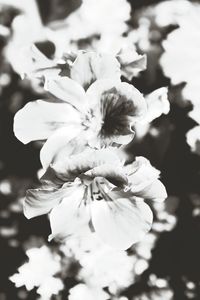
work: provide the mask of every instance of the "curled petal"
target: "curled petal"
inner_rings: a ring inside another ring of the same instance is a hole
[[[157,169],[154,168],[146,158],[142,157],[137,157],[135,161],[131,164],[128,165],[124,167],[126,173],[127,173],[129,180],[130,191],[136,196],[138,196],[147,199],[162,200],[160,199],[164,200],[167,196],[166,190],[163,184],[158,180],[160,173]]]
[[[155,119],[159,117],[163,114],[168,114],[170,110],[170,103],[168,99],[168,89],[165,87],[161,87],[163,88],[160,88],[147,95],[145,98],[147,105],[147,112],[146,116],[143,121],[151,122]]]
[[[106,243],[111,246],[115,248],[124,250],[128,249],[131,245],[141,240],[146,233],[150,230],[152,222],[153,216],[151,211],[148,205],[142,201],[131,200],[126,198],[118,198],[117,193],[112,192],[113,199],[109,201],[99,200],[101,201],[94,200],[91,205],[92,223],[96,232],[101,239]],[[109,197],[112,195],[110,193]]]
[[[19,140],[25,144],[30,142],[30,141],[47,139],[53,132],[59,128],[66,126],[66,124],[71,123],[77,122],[80,120],[79,113],[71,106],[64,103],[54,103],[41,100],[36,101],[27,103],[22,109],[17,112],[14,118],[14,131],[15,135]]]
[[[110,182],[116,186],[120,187],[124,187],[128,184],[128,180],[126,175],[125,175],[122,167],[118,165],[114,164],[105,164],[100,166],[99,166],[92,169],[86,172],[85,175],[86,175],[93,179],[97,177],[101,177],[105,178]]]
[[[29,219],[37,216],[49,213],[51,209],[55,206],[59,204],[59,203],[66,194],[70,192],[70,189],[63,188],[63,189],[44,188],[40,188],[38,189],[32,189],[28,190],[26,194],[26,198],[24,202],[24,212],[25,216]]]
[[[164,186],[160,180],[155,180],[154,182],[139,192],[134,192],[133,190],[134,195],[145,199],[148,200],[152,200],[160,202],[164,201],[167,197],[167,194],[165,186]]]
[[[112,164],[116,166],[121,164],[120,160],[115,152],[108,148],[99,150],[89,149],[91,148],[86,148],[85,151],[69,156],[67,156],[62,159],[58,159],[52,166],[56,176],[64,181],[72,181],[78,176],[98,166],[100,166],[106,164]]]
[[[93,52],[80,52],[77,57],[71,68],[71,78],[76,81],[86,89],[95,81],[98,79],[104,79],[108,78],[115,79],[120,79],[120,67],[119,63],[115,57],[108,54],[101,54]]]
[[[71,79],[67,77],[62,77],[58,76],[57,78],[46,79],[45,82],[45,89],[48,91],[56,97],[70,104],[79,110],[79,111],[83,112],[87,111],[87,104],[88,106],[87,100],[84,89],[78,83]]]
[[[73,235],[75,235],[85,230],[89,230],[89,223],[90,219],[89,206],[85,202],[84,196],[86,191],[84,186],[76,186],[72,192],[66,197],[64,198],[60,204],[54,207],[50,214],[50,221],[52,232],[49,239],[55,238],[59,240],[62,240]]]

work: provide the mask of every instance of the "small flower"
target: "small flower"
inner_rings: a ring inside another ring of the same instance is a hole
[[[90,230],[95,231],[102,241],[115,248],[126,249],[139,240],[150,230],[152,221],[152,213],[149,207],[143,200],[143,198],[155,201],[163,201],[166,197],[166,191],[162,183],[158,180],[159,172],[154,168],[150,164],[145,158],[139,157],[131,164],[124,166],[116,148],[109,148],[97,150],[89,148],[80,153],[72,155],[61,155],[62,159],[58,156],[54,164],[49,167],[42,178],[43,186],[37,190],[28,190],[25,202],[24,211],[26,217],[31,218],[43,214],[50,213],[50,220],[52,231],[50,238],[64,239],[74,234],[79,234],[85,230]]]

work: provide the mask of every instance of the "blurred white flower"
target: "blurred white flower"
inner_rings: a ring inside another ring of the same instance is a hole
[[[184,18],[187,18],[188,13],[193,9],[193,7],[192,3],[186,0],[169,0],[171,1],[166,1],[159,3],[152,8],[153,12],[155,16],[155,20],[156,24],[160,27],[163,27],[171,25],[175,25],[179,24],[179,21]]]
[[[134,280],[134,265],[136,257],[132,256],[128,256],[125,251],[121,251],[111,248],[104,246],[99,246],[99,248],[94,251],[91,251],[90,254],[85,254],[80,261],[82,268],[79,273],[79,279],[90,284],[94,286],[101,287],[109,287],[115,295],[119,290],[129,286]]]
[[[95,231],[102,241],[115,248],[126,249],[136,242],[142,239],[145,233],[150,230],[152,221],[152,213],[149,207],[142,199],[143,198],[155,201],[163,201],[166,197],[166,191],[163,185],[158,179],[159,175],[159,171],[152,167],[146,158],[139,157],[131,164],[124,166],[120,158],[117,154],[118,150],[115,148],[109,148],[98,150],[91,149],[89,148],[80,153],[70,155],[72,146],[69,146],[59,158],[59,154],[54,162],[47,170],[41,180],[45,183],[40,189],[28,190],[25,205],[25,213],[26,217],[30,218],[50,212],[50,219],[52,231],[51,238],[64,239],[73,234],[78,234],[85,229]]]
[[[48,300],[52,299],[52,295],[58,295],[58,294],[62,289],[63,291],[64,285],[61,279],[53,277],[49,277],[41,284],[37,290],[37,293],[42,297],[39,299],[44,300]]]
[[[179,27],[170,33],[167,38],[163,43],[164,51],[163,55],[161,57],[160,63],[165,75],[170,78],[173,85],[176,85],[182,83],[186,83],[185,87],[183,88],[182,92],[184,99],[189,100],[193,103],[199,102],[199,97],[200,89],[198,79],[200,75],[200,53],[198,50],[200,46],[200,33],[198,29],[200,25],[200,5],[197,3],[188,4],[189,9],[186,9],[186,12],[182,16],[180,15],[177,22]],[[183,3],[187,3],[184,0]]]
[[[40,248],[33,248],[26,251],[26,255],[29,257],[29,261],[20,267],[19,266],[18,272],[10,277],[10,280],[15,283],[15,287],[20,287],[24,285],[29,292],[31,290],[35,287],[42,287],[39,290],[40,294],[45,293],[46,288],[45,288],[48,283],[51,282],[53,283],[51,291],[53,295],[55,291],[59,291],[60,288],[58,288],[59,284],[58,282],[53,280],[53,276],[61,270],[60,259],[58,255],[51,252],[47,246],[43,246]],[[49,292],[50,294],[50,289]]]
[[[110,297],[104,290],[100,288],[94,287],[81,283],[77,285],[70,289],[68,299],[71,300],[81,300],[85,299],[90,300],[106,300],[110,299]]]
[[[200,155],[200,125],[199,125],[197,126],[196,126],[187,132],[186,137],[187,142],[190,147],[193,153],[194,151],[195,153]]]
[[[150,232],[149,234],[145,236],[143,240],[139,243],[135,245],[135,248],[134,248],[138,256],[146,260],[148,260],[150,259],[152,255],[151,252],[155,244],[157,238],[155,234]]]
[[[96,35],[107,35],[111,37],[114,36],[118,36],[125,32],[128,27],[126,23],[130,17],[131,8],[129,3],[125,0],[100,0],[102,1],[94,0],[83,0],[82,5],[66,19],[66,36],[68,35],[72,40],[76,40],[83,39]]]

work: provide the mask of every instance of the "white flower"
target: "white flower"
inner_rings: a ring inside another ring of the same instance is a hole
[[[186,137],[187,142],[193,152],[195,152],[195,153],[200,155],[200,125],[196,126],[187,132]]]
[[[62,289],[63,291],[64,285],[61,279],[53,277],[49,277],[41,284],[37,290],[37,293],[41,296],[41,300],[48,300],[52,299],[52,295],[58,295],[58,294]]]
[[[71,300],[84,300],[82,299],[92,300],[96,299],[97,300],[106,300],[110,299],[110,297],[103,289],[89,286],[81,283],[70,289],[68,299]]]
[[[119,68],[119,63],[115,58],[111,59],[106,55],[100,55],[92,53],[80,53],[73,64],[70,74],[71,78],[58,76],[54,78],[50,78],[46,80],[46,89],[55,96],[55,102],[49,102],[41,100],[30,102],[15,115],[14,126],[14,131],[17,138],[24,143],[27,143],[34,140],[44,140],[48,139],[41,152],[41,160],[44,167],[47,167],[52,160],[57,151],[67,144],[71,138],[79,136],[92,146],[98,147],[112,143],[125,144],[132,140],[133,136],[132,125],[141,118],[146,112],[146,103],[142,95],[136,88],[129,84],[120,81]],[[51,157],[47,157],[49,154],[49,146],[52,150]],[[48,154],[45,153],[48,148]],[[114,77],[114,80],[109,79]],[[56,100],[58,97],[60,101]]]
[[[113,290],[115,287],[115,292],[119,290],[129,286],[134,280],[134,264],[136,260],[136,256],[129,256],[126,252],[107,247],[101,247],[95,251],[90,252],[90,255],[84,255],[80,261],[82,268],[79,273],[79,278],[92,285],[98,287],[111,287]]]
[[[66,19],[67,34],[73,40],[77,40],[86,38],[95,35],[109,35],[112,39],[112,35],[120,35],[127,30],[127,26],[125,22],[129,20],[131,11],[130,4],[125,0],[100,0],[102,1],[94,0],[83,0],[82,5]]]
[[[44,184],[41,188],[34,190],[28,190],[24,210],[26,217],[31,218],[46,213],[50,213],[50,220],[52,232],[50,238],[64,239],[74,234],[78,234],[86,229],[95,231],[101,240],[112,247],[120,249],[126,249],[139,240],[150,230],[152,221],[152,213],[148,205],[142,200],[143,198],[155,201],[163,201],[166,197],[166,191],[162,183],[158,180],[159,172],[151,166],[149,162],[144,158],[138,158],[131,164],[124,166],[117,154],[118,150],[110,148],[98,150],[88,148],[84,151],[80,153],[69,155],[69,149],[65,149],[65,153],[61,157],[57,156],[55,163],[48,168],[46,173],[42,178]],[[70,144],[69,148],[73,148]]]
[[[198,29],[200,25],[200,5],[196,3],[191,3],[193,4],[188,4],[190,8],[183,16],[179,16],[177,23],[178,23],[179,27],[168,35],[167,39],[163,42],[163,46],[165,51],[161,58],[160,62],[163,69],[165,75],[170,78],[173,85],[182,83],[186,83],[186,84],[182,91],[184,99],[189,100],[193,103],[199,102],[199,95],[200,91],[198,79],[200,75],[200,54],[198,50],[200,46],[200,33]]]
[[[175,25],[179,24],[179,20],[183,19],[183,18],[187,17],[188,13],[193,9],[192,3],[186,0],[169,0],[171,1],[166,1],[159,3],[152,8],[155,19],[156,24],[160,27],[163,27],[171,25]]]
[[[60,259],[59,255],[53,255],[48,247],[44,246],[40,248],[33,248],[26,251],[26,254],[30,260],[18,269],[18,273],[15,274],[10,277],[10,280],[15,283],[16,287],[20,287],[25,285],[26,289],[31,291],[35,287],[43,286],[57,273],[61,270]]]

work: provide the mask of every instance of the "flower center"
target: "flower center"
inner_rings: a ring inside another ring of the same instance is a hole
[[[136,108],[133,103],[133,101],[126,98],[126,96],[119,93],[116,88],[112,88],[112,89],[103,93],[101,99],[101,113],[103,121],[103,124],[101,128],[101,134],[103,137],[115,135],[125,135],[131,132],[130,128],[130,124],[133,116],[135,116],[136,112]]]

